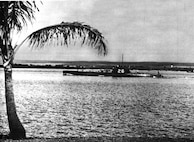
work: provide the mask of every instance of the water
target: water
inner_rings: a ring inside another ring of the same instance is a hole
[[[13,72],[15,98],[18,114],[27,132],[27,137],[44,137],[48,138],[53,137],[80,136],[121,136],[138,137],[142,136],[157,137],[173,137],[194,138],[194,74],[191,74],[176,72],[176,74],[171,72],[161,72],[163,74],[174,78],[165,79],[143,78],[119,78],[103,77],[63,76],[61,70],[54,70],[18,69]],[[0,71],[0,129],[0,133],[5,133],[9,131],[7,121],[5,109],[3,72]]]

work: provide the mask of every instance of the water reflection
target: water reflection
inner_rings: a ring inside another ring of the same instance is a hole
[[[35,71],[18,71],[14,72],[14,89],[16,100],[18,113],[26,129],[28,137],[52,137],[75,136],[128,136],[133,137],[144,136],[159,137],[163,136],[174,137],[193,137],[194,133],[193,123],[194,117],[193,109],[194,111],[194,81],[192,78],[188,79],[183,78],[175,79],[163,79],[141,78],[129,78],[117,79],[101,77],[86,77],[62,76],[62,72],[58,71],[52,72],[39,72]],[[0,110],[0,127],[2,132],[8,131],[5,113],[4,95],[1,96],[0,106],[2,106]],[[0,84],[1,95],[3,94],[3,82],[1,79]]]

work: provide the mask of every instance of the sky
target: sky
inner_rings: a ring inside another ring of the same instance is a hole
[[[98,29],[104,36],[107,41],[108,49],[108,56],[100,56],[90,47],[82,47],[78,44],[67,47],[62,47],[50,46],[40,50],[33,50],[24,44],[16,53],[15,60],[44,60],[77,61],[94,61],[98,60],[103,61],[121,61],[122,53],[124,56],[124,61],[135,62],[143,61],[166,62],[194,62],[194,0],[71,0],[49,1],[43,0],[43,4],[39,4],[40,12],[36,12],[36,20],[33,21],[33,24],[29,24],[27,28],[24,28],[22,32],[15,37],[14,42],[18,44],[28,35],[34,31],[35,31],[46,26],[57,24],[63,22],[61,21],[68,22],[79,21]]]

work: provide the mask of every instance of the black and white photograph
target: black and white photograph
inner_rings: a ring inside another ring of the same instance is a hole
[[[13,1],[0,1],[0,127],[0,141],[4,142],[190,142],[194,141],[194,0],[51,0]]]

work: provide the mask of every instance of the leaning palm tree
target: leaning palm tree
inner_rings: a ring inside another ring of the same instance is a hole
[[[19,46],[13,46],[12,43],[13,36],[12,33],[14,30],[21,31],[23,26],[27,25],[27,21],[33,21],[35,11],[39,11],[35,3],[36,2],[22,1],[2,1],[0,4],[0,15],[2,15],[2,19],[0,19],[0,43],[1,55],[2,57],[5,76],[5,91],[6,105],[9,127],[10,131],[9,136],[14,139],[21,139],[26,137],[26,132],[17,115],[16,110],[14,98],[12,79],[12,66],[15,53],[24,42],[28,41],[31,47],[39,47],[44,48],[46,44],[59,43],[62,45],[67,45],[71,44],[71,41],[76,41],[78,38],[80,42],[81,40],[81,45],[85,44],[90,46],[97,50],[99,54],[107,55],[107,49],[104,38],[101,33],[97,30],[93,28],[88,25],[84,25],[83,23],[75,22],[71,23],[67,22],[63,22],[60,24],[55,25],[43,28],[30,34]]]
[[[14,51],[14,49],[12,45],[12,34],[14,30],[21,31],[22,27],[27,24],[27,19],[31,21],[34,17],[34,14],[35,10],[38,10],[35,3],[34,2],[12,1],[1,1],[0,4],[0,13],[1,17],[0,22],[0,45],[1,53],[3,64],[8,63],[4,66],[5,82],[5,91],[6,105],[8,120],[10,131],[9,136],[12,138],[16,139],[25,138],[26,136],[25,130],[19,119],[17,115],[16,110],[14,99],[13,89],[12,78],[12,64],[13,58],[11,58],[12,55]]]

